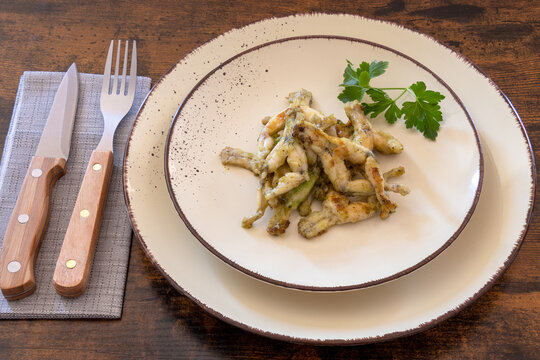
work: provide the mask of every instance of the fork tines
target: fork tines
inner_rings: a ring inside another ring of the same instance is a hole
[[[111,40],[106,61],[102,89],[102,93],[134,96],[135,90],[135,81],[129,81],[129,86],[126,94],[127,69],[128,55],[129,41],[125,40],[125,46],[122,75],[120,79],[119,72],[122,40],[118,40],[116,55],[115,72],[114,79],[111,85],[111,70],[114,48],[114,40]],[[136,41],[133,40],[131,60],[130,76],[134,73],[136,77],[137,61]]]

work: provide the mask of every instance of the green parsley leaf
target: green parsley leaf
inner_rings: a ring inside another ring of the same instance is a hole
[[[373,88],[367,90],[367,93],[374,102],[371,104],[363,103],[364,111],[365,115],[371,114],[371,118],[374,118],[387,109],[390,105],[394,103],[392,99],[382,90]]]
[[[417,102],[404,102],[402,107],[402,111],[405,117],[405,123],[407,128],[417,127],[418,130],[423,131],[424,125],[424,119],[425,115],[421,108]]]
[[[348,65],[345,69],[343,76],[344,79],[342,84],[339,86],[346,86],[357,85],[358,83],[358,79],[356,71],[353,66],[353,64],[349,61],[347,61]]]
[[[389,64],[388,62],[375,60],[370,63],[363,61],[356,70],[353,64],[347,59],[347,66],[344,72],[344,80],[340,86],[345,87],[338,97],[344,103],[355,100],[361,101],[366,93],[371,97],[372,103],[362,103],[365,114],[374,118],[384,112],[384,116],[387,122],[393,124],[403,116],[407,128],[416,128],[429,139],[436,140],[442,119],[442,114],[439,104],[445,97],[438,92],[427,90],[425,82],[419,81],[406,88],[378,88],[370,86],[370,81],[374,78],[384,74]],[[396,104],[397,100],[407,93],[414,95],[415,101],[404,101],[401,107]],[[395,98],[391,98],[385,90],[400,90],[401,94]]]
[[[358,75],[361,71],[365,71],[369,72],[370,70],[370,65],[369,63],[364,61],[364,62],[361,63],[358,69]],[[353,63],[348,62],[351,64]]]
[[[374,60],[369,66],[369,73],[371,78],[377,77],[385,73],[386,69],[388,68],[389,62],[384,61],[380,61]]]
[[[375,88],[370,88],[372,89],[367,90],[367,92],[371,99],[375,102],[381,102],[392,101],[388,96],[384,90],[379,89]]]
[[[428,138],[434,140],[436,139],[442,118],[442,114],[440,110],[439,102],[444,99],[444,96],[437,92],[431,91],[426,91],[426,85],[422,82],[418,82],[410,86],[416,97],[416,102],[407,102],[403,103],[403,111],[407,128],[415,127],[420,131]]]
[[[396,105],[394,101],[386,111],[384,115],[388,123],[393,124],[402,116],[402,112],[397,105]]]
[[[368,71],[362,71],[358,76],[358,85],[365,88],[369,87],[370,75]]]
[[[348,102],[355,100],[361,101],[362,98],[365,92],[365,88],[364,88],[357,86],[348,86],[338,95],[338,99],[345,103]]]
[[[423,101],[433,104],[437,104],[445,98],[442,94],[434,91],[426,90],[426,86],[424,82],[420,81],[410,86],[410,88],[415,94],[417,99],[421,99]]]

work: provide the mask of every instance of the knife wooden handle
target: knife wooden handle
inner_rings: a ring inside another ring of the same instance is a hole
[[[105,207],[110,179],[113,167],[113,152],[94,150],[91,155],[81,186],[58,259],[53,277],[53,284],[58,294],[68,297],[75,297],[81,295],[85,291],[89,277],[100,229],[104,207]]]
[[[9,222],[3,242],[3,246],[0,256],[0,287],[5,298],[11,300],[23,298],[33,293],[36,287],[34,268],[40,246],[48,223],[49,213],[50,197],[54,183],[65,173],[66,160],[61,158],[55,158],[33,157],[30,164]]]

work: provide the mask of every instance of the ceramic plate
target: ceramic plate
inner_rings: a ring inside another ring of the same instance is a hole
[[[478,135],[463,105],[450,88],[434,73],[413,59],[395,50],[360,40],[333,36],[311,36],[279,39],[241,52],[207,74],[184,100],[171,127],[166,150],[166,176],[172,199],[180,215],[193,234],[211,251],[231,265],[255,277],[278,285],[308,290],[348,290],[384,282],[402,276],[431,260],[455,239],[470,217],[478,199],[483,173],[483,163]],[[343,104],[338,99],[346,58],[356,64],[375,59],[389,61],[390,66],[384,75],[372,81],[372,85],[380,87],[394,87],[398,84],[412,84],[421,79],[429,88],[446,96],[441,105],[444,120],[436,142],[428,140],[418,132],[408,129],[402,124],[388,125],[382,115],[372,121],[374,126],[396,136],[404,144],[405,152],[397,156],[377,155],[383,171],[403,165],[407,175],[393,181],[405,183],[412,193],[404,198],[397,194],[390,195],[399,205],[397,212],[384,221],[376,216],[360,223],[332,227],[327,233],[308,241],[297,232],[297,212],[291,218],[291,224],[284,236],[274,237],[265,232],[272,213],[271,209],[250,229],[241,228],[241,219],[255,212],[259,178],[244,169],[223,167],[219,154],[226,145],[256,153],[258,135],[262,127],[260,119],[268,115],[275,115],[287,107],[286,95],[302,88],[310,89],[315,100],[313,106],[326,114],[332,114],[346,122]]]
[[[202,46],[178,62],[155,86],[141,109],[131,134],[124,163],[125,196],[133,228],[148,256],[174,287],[220,319],[252,332],[284,340],[321,344],[357,344],[386,340],[422,331],[451,316],[470,304],[489,289],[513,260],[525,235],[533,206],[535,186],[535,173],[533,157],[526,133],[516,112],[494,83],[463,57],[426,36],[392,24],[353,16],[333,15],[308,15],[266,20],[228,33]],[[203,77],[226,60],[244,50],[282,38],[315,34],[335,35],[364,39],[390,47],[414,58],[437,74],[462,100],[474,120],[482,143],[484,156],[484,179],[481,194],[475,211],[465,229],[449,247],[433,260],[415,271],[398,279],[375,286],[351,291],[325,293],[301,291],[275,286],[255,279],[227,265],[207,250],[191,233],[177,214],[167,190],[163,168],[163,152],[169,125],[182,101]]]

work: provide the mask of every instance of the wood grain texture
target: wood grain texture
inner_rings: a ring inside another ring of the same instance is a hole
[[[101,73],[108,43],[113,38],[132,38],[137,40],[139,56],[139,73],[152,78],[154,83],[177,60],[203,43],[224,32],[268,17],[310,12],[348,13],[391,21],[427,34],[466,56],[490,76],[508,96],[520,114],[535,150],[540,146],[540,120],[537,115],[540,104],[540,29],[540,2],[525,0],[482,1],[476,0],[453,1],[449,0],[375,0],[368,2],[338,2],[329,0],[245,1],[192,0],[151,2],[136,0],[67,2],[59,0],[43,1],[22,0],[0,2],[0,65],[4,70],[0,75],[0,134],[4,137],[8,128],[20,75],[26,70],[63,71],[75,60],[80,72]],[[188,298],[174,290],[147,259],[136,240],[132,248],[123,316],[119,321],[86,320],[74,321],[1,321],[4,331],[0,332],[0,359],[38,358],[42,359],[69,358],[138,358],[333,359],[355,358],[412,359],[533,359],[538,357],[540,338],[540,223],[537,206],[527,235],[515,261],[490,291],[465,310],[429,330],[409,337],[372,345],[343,347],[319,347],[285,343],[261,337],[233,327],[207,314]]]
[[[64,175],[65,171],[66,160],[61,158],[55,158],[33,157],[30,163],[9,221],[4,237],[2,250],[0,256],[0,287],[5,297],[10,300],[16,300],[30,295],[36,289],[34,266],[47,225],[49,217],[50,198],[53,186],[57,179]],[[14,271],[10,270],[10,264],[17,264]]]
[[[53,285],[59,294],[68,297],[74,297],[79,296],[85,291],[89,278],[99,234],[113,167],[113,151],[106,151],[94,150],[91,155],[88,164],[68,226],[56,265],[53,277]]]

